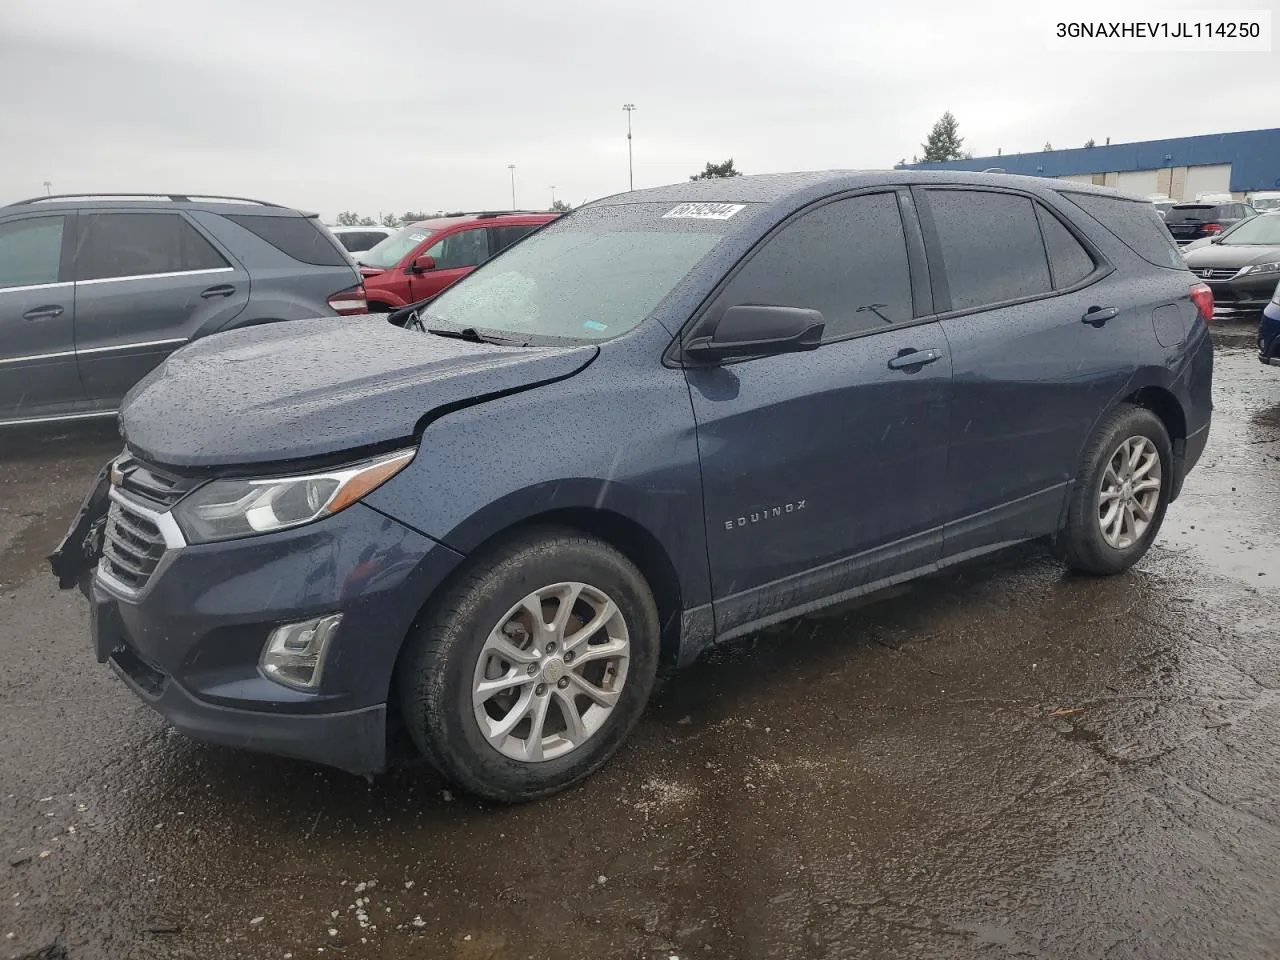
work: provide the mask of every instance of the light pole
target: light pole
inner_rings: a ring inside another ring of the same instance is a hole
[[[632,143],[631,114],[636,108],[634,104],[630,103],[625,103],[622,108],[627,113],[627,129],[628,151],[629,177],[629,189],[634,191],[633,161],[632,156]]]
[[[46,189],[46,195],[51,197],[51,181],[43,181],[43,185]]]
[[[555,207],[555,196],[554,192],[556,188],[554,184],[550,186],[551,200],[551,208],[554,209]]]
[[[512,210],[516,210],[516,199],[515,180],[514,176],[516,166],[513,162],[507,165],[510,172],[511,182],[511,191],[512,197],[511,206]]]

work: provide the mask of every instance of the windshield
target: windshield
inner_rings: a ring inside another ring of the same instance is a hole
[[[1256,210],[1260,211],[1275,210],[1280,209],[1280,196],[1273,198],[1262,198],[1253,200],[1251,204]]]
[[[1280,215],[1269,214],[1251,218],[1241,223],[1222,238],[1221,243],[1225,245],[1280,245]]]
[[[425,325],[441,322],[519,338],[591,341],[613,338],[637,326],[718,241],[744,218],[743,205],[715,205],[731,211],[726,219],[714,219],[690,205],[667,202],[588,207],[562,218],[508,250],[425,306]]]
[[[432,231],[419,224],[413,224],[387,237],[365,252],[360,254],[356,258],[360,263],[372,267],[388,269],[396,265],[421,242],[431,235]]]

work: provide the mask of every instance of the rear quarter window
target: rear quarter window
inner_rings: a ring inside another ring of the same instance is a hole
[[[346,266],[348,261],[343,250],[332,242],[324,230],[311,218],[249,215],[228,215],[227,219],[250,231],[263,240],[294,259],[304,263],[326,266]]]
[[[1180,270],[1185,269],[1184,261],[1165,224],[1150,203],[1109,196],[1061,191],[1060,195],[1093,217],[1142,259],[1157,266]],[[1175,209],[1170,211],[1167,219],[1171,222],[1179,211]]]

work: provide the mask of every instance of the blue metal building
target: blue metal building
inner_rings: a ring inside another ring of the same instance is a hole
[[[1159,193],[1180,200],[1191,200],[1201,193],[1230,192],[1240,199],[1253,192],[1280,189],[1280,129],[1265,129],[1061,150],[991,156],[956,161],[900,164],[898,168],[976,170],[997,167],[1008,173],[1062,178],[1111,186],[1140,195]]]

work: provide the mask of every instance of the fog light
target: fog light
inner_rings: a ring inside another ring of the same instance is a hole
[[[279,627],[272,631],[261,657],[261,667],[267,677],[289,687],[306,690],[317,689],[321,679],[327,647],[331,638],[336,632],[342,618],[341,614],[330,615]]]

